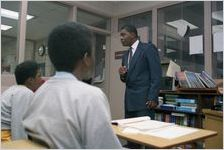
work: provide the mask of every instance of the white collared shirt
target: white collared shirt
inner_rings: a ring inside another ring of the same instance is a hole
[[[120,149],[122,148],[120,143],[111,126],[110,108],[106,95],[97,87],[95,87],[80,81],[73,74],[66,72],[56,72],[56,75],[45,82],[37,91],[31,102],[29,107],[24,116],[23,124],[30,137],[43,141],[51,148],[66,149],[75,149],[73,148],[82,149],[114,149],[112,148]]]
[[[139,43],[139,40],[136,40],[135,43],[133,43],[131,47],[132,49],[132,55],[133,57],[136,50]]]

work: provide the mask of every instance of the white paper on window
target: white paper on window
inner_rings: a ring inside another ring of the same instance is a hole
[[[213,34],[213,52],[222,52],[223,50],[223,32],[217,32]]]
[[[190,55],[199,54],[203,54],[203,36],[201,35],[197,36],[195,36],[189,37],[189,45],[190,43],[189,49],[190,47],[189,53]]]

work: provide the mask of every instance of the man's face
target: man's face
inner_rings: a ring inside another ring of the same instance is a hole
[[[126,31],[126,29],[122,29],[120,33],[120,39],[123,46],[129,46],[129,47],[133,44],[133,40],[135,37],[134,33],[129,33],[131,32]]]

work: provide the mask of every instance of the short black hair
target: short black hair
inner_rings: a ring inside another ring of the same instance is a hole
[[[124,29],[130,33],[133,33],[137,36],[135,37],[138,37],[138,35],[136,27],[132,25],[125,25],[121,27],[121,31],[122,30]]]
[[[78,61],[82,59],[86,52],[90,57],[91,53],[91,50],[92,46],[91,39],[92,35],[88,28],[83,25],[82,25],[78,23],[70,22],[62,25],[60,25],[53,29],[48,38],[48,51],[50,59],[56,70],[59,71],[73,72],[76,66]]]
[[[31,78],[35,78],[39,69],[39,68],[38,64],[34,61],[28,60],[29,61],[25,61],[16,66],[15,71],[15,75],[16,81],[18,85],[24,85],[27,79],[31,77]]]

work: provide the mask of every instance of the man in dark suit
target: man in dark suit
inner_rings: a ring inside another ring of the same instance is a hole
[[[160,81],[162,74],[161,68],[160,61],[157,48],[151,43],[143,43],[138,40],[137,30],[134,26],[130,25],[126,25],[121,28],[120,36],[121,38],[121,42],[123,46],[130,46],[129,50],[123,55],[122,60],[122,66],[119,68],[120,80],[126,83],[125,100],[125,118],[139,117],[142,116],[150,116],[153,120],[155,113],[153,109],[157,106],[158,102],[158,97],[160,86]]]
[[[121,81],[126,83],[125,100],[125,118],[139,117],[144,116],[149,116],[154,120],[155,113],[153,109],[157,106],[158,102],[158,97],[160,86],[160,81],[162,74],[160,63],[160,59],[159,57],[157,48],[151,43],[146,44],[139,41],[137,31],[135,27],[130,25],[126,25],[121,28],[120,36],[121,38],[121,42],[123,46],[130,46],[129,50],[123,55],[122,60],[122,65],[119,69],[119,72]],[[133,143],[129,141],[125,147],[137,149],[142,147],[138,144]]]

